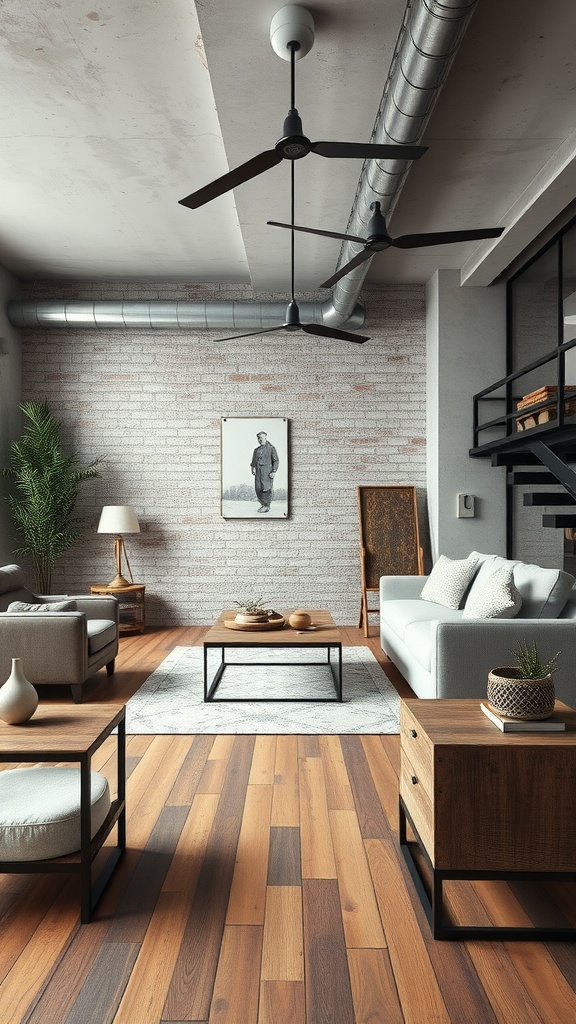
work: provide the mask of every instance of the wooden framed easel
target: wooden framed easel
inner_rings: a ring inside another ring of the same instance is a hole
[[[416,493],[416,487],[403,485],[357,486],[360,525],[361,575],[361,597],[359,627],[364,627],[364,636],[368,637],[368,613],[378,612],[378,608],[369,608],[368,593],[379,593],[380,577],[384,575],[423,575],[423,553],[420,545]]]

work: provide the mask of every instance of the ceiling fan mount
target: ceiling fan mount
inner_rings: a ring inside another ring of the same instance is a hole
[[[276,54],[286,61],[291,61],[291,48],[295,51],[296,59],[302,59],[313,47],[315,35],[315,29],[313,17],[307,9],[300,5],[288,5],[279,10],[272,19],[270,27],[270,42]]]

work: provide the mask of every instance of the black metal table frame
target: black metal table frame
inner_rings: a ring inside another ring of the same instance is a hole
[[[487,880],[510,881],[576,881],[576,872],[512,871],[492,871],[445,869],[434,869],[427,851],[401,796],[399,802],[399,843],[419,897],[427,917],[434,939],[442,940],[455,939],[463,940],[518,941],[576,940],[576,927],[548,926],[495,926],[448,925],[444,920],[443,883],[447,880],[460,880],[479,881]],[[411,849],[412,843],[407,839],[406,830],[407,821],[415,837],[416,844],[426,862],[432,879],[431,890],[429,894]]]
[[[47,752],[40,746],[37,750],[18,753],[17,762],[80,762],[80,793],[81,843],[78,860],[75,853],[67,857],[29,861],[0,861],[0,873],[53,873],[65,872],[80,873],[81,885],[81,923],[88,923],[108,881],[118,861],[126,849],[126,758],[125,735],[125,707],[121,706],[111,722],[107,724],[87,751],[63,750],[55,752]],[[107,817],[95,836],[91,838],[91,757],[117,726],[117,796],[112,802]],[[96,880],[92,882],[92,863],[113,828],[117,824],[117,843],[111,850]],[[0,762],[14,762],[15,754],[0,751]]]
[[[269,702],[342,702],[342,642],[332,642],[312,641],[301,646],[296,643],[235,641],[229,644],[208,641],[203,643],[203,668],[204,702],[252,702],[256,701]],[[245,666],[266,667],[284,667],[288,666],[309,667],[317,667],[325,663],[330,669],[335,693],[333,697],[214,697],[227,667]],[[227,647],[234,649],[248,649],[261,648],[269,650],[277,649],[284,650],[292,649],[303,650],[309,648],[325,650],[327,656],[326,663],[304,661],[300,662],[225,662],[225,651]],[[220,663],[210,683],[208,679],[208,651],[220,649],[221,653]],[[331,650],[338,652],[335,662],[331,657]]]

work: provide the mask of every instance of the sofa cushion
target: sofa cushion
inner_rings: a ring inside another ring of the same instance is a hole
[[[491,574],[480,587],[474,589],[474,593],[469,596],[463,612],[463,619],[484,618],[514,618],[519,612],[522,605],[522,599],[514,581],[514,566],[506,565],[501,567]]]
[[[431,642],[432,626],[430,621],[412,622],[406,626],[404,640],[412,656],[425,670],[430,672],[432,668],[432,647]]]
[[[486,555],[473,551],[470,557],[476,557],[481,564],[468,596],[467,603],[477,596],[478,590],[495,570],[507,566],[514,566],[514,581],[522,599],[522,605],[518,618],[557,618],[562,610],[576,581],[574,577],[559,569],[551,569],[517,561],[507,560],[499,556]]]
[[[116,625],[113,620],[101,619],[93,619],[87,621],[88,643],[88,654],[92,655],[97,653],[116,639]]]
[[[436,620],[447,621],[462,621],[462,610],[450,609],[442,605],[422,601],[418,599],[410,600],[388,600],[382,603],[380,610],[381,619],[385,620],[388,627],[394,631],[400,639],[405,640],[407,627],[420,622],[429,623]]]
[[[441,554],[436,562],[424,587],[421,594],[421,600],[432,602],[453,609],[458,609],[466,591],[474,576],[477,566],[477,559],[471,556],[466,559],[453,560]]]
[[[10,613],[36,612],[55,612],[76,611],[76,602],[73,600],[65,600],[52,602],[47,601],[42,603],[31,603],[19,601],[12,602],[8,605],[7,612]]]

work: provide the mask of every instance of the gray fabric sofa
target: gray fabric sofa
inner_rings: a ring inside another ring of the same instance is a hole
[[[114,597],[62,595],[36,596],[26,587],[24,571],[17,565],[0,566],[0,684],[10,675],[12,657],[20,657],[25,675],[37,687],[47,684],[70,685],[74,702],[81,702],[84,683],[102,667],[106,666],[108,676],[112,675],[119,642],[119,605]],[[75,610],[63,611],[47,611],[7,612],[9,605],[16,601],[39,606],[65,600],[72,602]]]
[[[576,594],[574,577],[560,570],[548,569],[473,551],[470,556],[479,559],[476,574],[458,610],[420,599],[420,595],[428,576],[383,576],[380,582],[380,639],[382,648],[401,672],[417,696],[423,698],[449,698],[486,697],[487,679],[489,669],[514,664],[513,652],[525,639],[529,645],[536,641],[542,661],[561,651],[554,673],[556,696],[572,707],[576,706]],[[522,606],[516,618],[467,619],[462,616],[465,602],[474,587],[482,586],[494,570],[506,565],[513,566],[514,581],[522,597]]]

